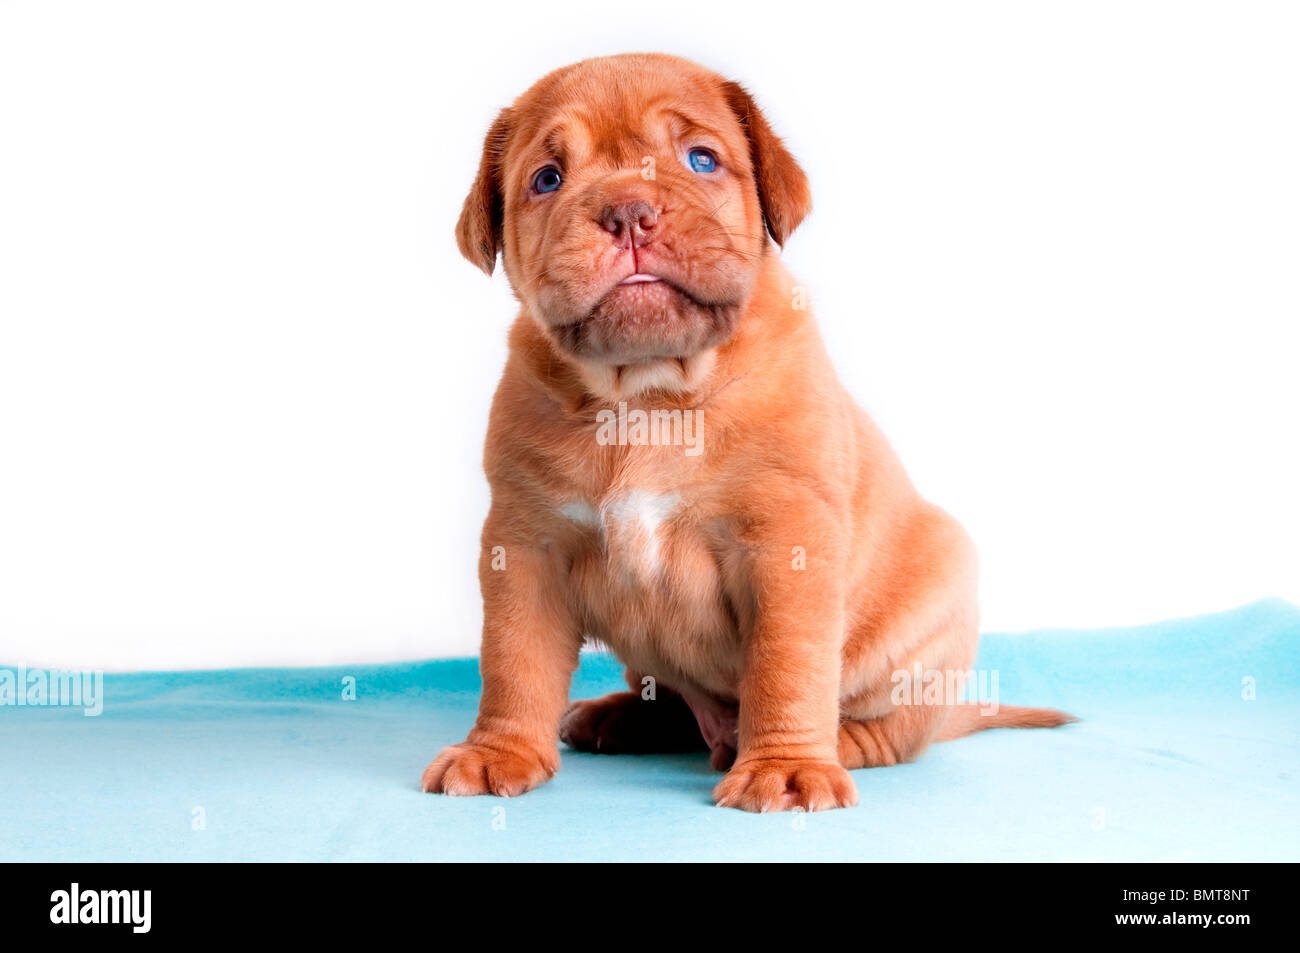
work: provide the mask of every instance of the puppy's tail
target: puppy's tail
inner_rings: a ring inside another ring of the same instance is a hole
[[[1079,721],[1076,716],[1053,709],[1000,705],[995,710],[991,707],[977,703],[967,703],[951,706],[947,720],[937,736],[935,741],[951,741],[990,728],[1052,728]]]

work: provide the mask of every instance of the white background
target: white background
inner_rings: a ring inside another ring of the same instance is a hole
[[[1224,608],[1272,594],[1300,601],[1300,384],[1300,22],[1295,5],[1259,3],[699,3],[0,2],[0,662],[119,668],[322,662],[473,654],[478,638],[477,533],[488,502],[480,446],[514,305],[506,287],[458,258],[452,229],[492,115],[546,70],[585,56],[633,50],[677,51],[750,85],[811,176],[817,209],[786,248],[847,384],[887,430],[924,493],[964,520],[981,546],[986,630],[1130,623]]]

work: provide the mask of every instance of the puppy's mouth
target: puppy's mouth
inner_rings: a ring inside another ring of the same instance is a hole
[[[618,281],[604,293],[584,316],[577,320],[550,326],[552,338],[562,350],[579,358],[623,365],[660,360],[681,360],[721,343],[730,336],[741,310],[741,302],[734,300],[711,301],[699,297],[686,287],[668,277],[646,272],[636,272]]]

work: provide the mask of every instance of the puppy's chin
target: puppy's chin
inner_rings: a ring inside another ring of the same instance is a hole
[[[716,362],[718,350],[710,348],[698,352],[690,357],[643,361],[631,364],[619,365],[595,361],[572,360],[586,393],[602,401],[613,402],[635,398],[653,392],[669,395],[683,396],[698,392],[708,378]]]
[[[547,331],[559,350],[585,364],[606,364],[617,367],[668,361],[685,361],[724,342],[731,336],[742,309],[740,301],[705,302],[666,280],[617,285],[604,294],[584,316],[572,321],[561,318],[548,324]]]

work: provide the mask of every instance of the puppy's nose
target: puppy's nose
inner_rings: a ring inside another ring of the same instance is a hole
[[[610,232],[616,242],[623,247],[630,245],[641,247],[650,240],[650,234],[657,222],[658,212],[646,201],[632,201],[608,206],[603,210],[599,223]]]

